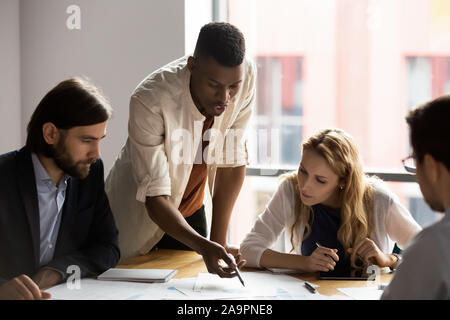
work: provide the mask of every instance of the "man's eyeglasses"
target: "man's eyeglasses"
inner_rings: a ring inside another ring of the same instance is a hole
[[[405,169],[408,173],[415,174],[416,172],[416,162],[413,156],[411,155],[406,158],[402,159],[402,162]]]

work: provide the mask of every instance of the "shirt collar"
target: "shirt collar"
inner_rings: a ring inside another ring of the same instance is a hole
[[[48,181],[52,182],[53,185],[54,183],[49,176],[47,172],[40,161],[36,153],[32,152],[31,155],[34,169],[35,177],[37,182],[48,182]],[[67,180],[71,177],[68,174],[64,173],[62,180],[64,182],[63,186],[67,184]]]
[[[187,102],[189,108],[193,114],[194,116],[194,120],[203,121],[207,118],[198,110],[198,109],[193,100],[190,90],[190,79],[191,73],[188,68],[186,63],[185,70],[185,76],[184,74],[185,79],[184,84],[185,88],[184,89]]]

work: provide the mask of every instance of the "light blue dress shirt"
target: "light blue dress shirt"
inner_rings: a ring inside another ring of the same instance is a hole
[[[40,263],[40,267],[44,266],[53,259],[55,247],[61,222],[62,208],[64,204],[68,179],[71,177],[65,173],[58,186],[52,181],[36,154],[32,152],[32,160],[34,168],[39,207],[40,225],[40,255],[39,259]]]

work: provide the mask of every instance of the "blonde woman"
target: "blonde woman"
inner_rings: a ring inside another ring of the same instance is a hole
[[[389,191],[380,179],[367,177],[363,172],[358,150],[351,136],[339,129],[326,129],[316,134],[303,143],[302,158],[297,172],[284,175],[283,180],[264,211],[258,218],[253,228],[241,244],[240,250],[249,267],[283,268],[294,269],[302,272],[330,271],[345,264],[348,268],[358,257],[367,264],[375,264],[381,267],[395,268],[400,256],[392,254],[395,241],[402,250],[421,229],[406,208],[402,206],[396,196]],[[284,250],[278,251],[271,247],[284,230]]]

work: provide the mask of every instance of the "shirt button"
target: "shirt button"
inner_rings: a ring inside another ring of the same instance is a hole
[[[52,249],[53,247],[52,243],[51,245],[50,243],[49,248]]]

